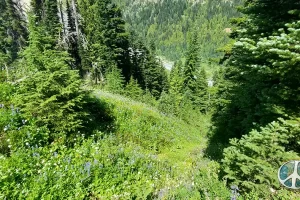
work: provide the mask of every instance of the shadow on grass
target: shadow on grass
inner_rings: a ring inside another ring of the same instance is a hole
[[[227,147],[229,146],[228,142],[224,142],[224,138],[222,138],[222,135],[218,134],[216,131],[211,129],[209,132],[208,136],[209,138],[207,147],[204,152],[204,157],[208,158],[215,161],[220,162],[223,157],[223,150]]]
[[[84,108],[84,109],[88,114],[86,121],[85,119],[84,127],[85,127],[83,131],[86,133],[92,134],[95,131],[100,131],[106,134],[112,133],[116,131],[115,116],[114,118],[113,111],[112,112],[113,108],[114,105],[108,103],[92,95],[91,95],[87,97],[86,102],[87,102]]]

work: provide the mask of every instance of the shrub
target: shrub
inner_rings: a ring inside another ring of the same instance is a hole
[[[290,160],[300,159],[299,152],[292,151],[300,148],[295,143],[295,138],[299,138],[300,133],[299,128],[299,121],[287,121],[281,120],[278,122],[273,122],[262,128],[258,131],[254,130],[248,135],[243,136],[240,140],[234,139],[230,141],[230,146],[224,150],[224,158],[222,161],[223,164],[224,178],[233,183],[239,186],[243,193],[254,193],[261,198],[268,198],[272,196],[276,197],[276,193],[271,193],[271,189],[280,190],[279,182],[277,179],[277,171],[282,164]]]

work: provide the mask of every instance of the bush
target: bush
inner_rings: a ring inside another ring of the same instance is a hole
[[[234,139],[230,141],[230,146],[224,150],[224,159],[222,160],[223,166],[224,178],[228,180],[231,183],[237,184],[243,193],[254,193],[261,198],[276,198],[281,191],[274,193],[270,190],[282,190],[277,179],[277,171],[282,164],[290,160],[299,159],[299,151],[295,152],[299,147],[299,142],[297,147],[294,141],[297,137],[298,139],[300,134],[299,127],[299,121],[287,121],[281,120],[278,122],[273,122],[264,127],[262,127],[260,131],[254,130],[248,135],[243,136],[240,140]],[[293,192],[284,191],[291,194]]]
[[[159,163],[155,156],[145,154],[142,150],[129,143],[125,144],[118,144],[113,136],[109,136],[96,143],[91,139],[84,141],[82,145],[77,145],[72,149],[68,149],[62,144],[58,142],[47,147],[32,147],[27,149],[21,148],[10,157],[0,156],[0,199],[50,199],[113,199],[152,199],[157,195],[156,192],[164,182],[166,178],[170,168],[167,164]]]

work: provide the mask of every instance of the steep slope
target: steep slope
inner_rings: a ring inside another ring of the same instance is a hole
[[[141,103],[133,101],[122,96],[97,90],[93,92],[99,101],[99,105],[94,108],[95,112],[102,113],[103,118],[96,122],[100,126],[90,135],[79,134],[72,137],[72,146],[66,146],[61,138],[47,146],[35,146],[26,140],[27,147],[20,148],[10,156],[0,155],[0,199],[40,199],[44,197],[55,199],[188,199],[202,199],[209,196],[214,199],[228,199],[230,194],[223,182],[218,181],[217,172],[219,168],[218,164],[202,157],[205,142],[206,123],[204,119],[201,126],[195,126],[184,122],[176,118],[168,117],[160,113],[156,109]]]
[[[221,47],[228,42],[228,36],[226,32],[231,26],[228,20],[232,17],[239,16],[235,8],[243,0],[194,0],[187,1],[185,0],[165,0],[161,1],[153,0],[141,0],[137,1],[129,0],[115,0],[123,9],[124,16],[126,20],[130,25],[130,28],[139,33],[140,37],[145,37],[149,43],[154,42],[158,48],[160,55],[174,61],[184,56],[190,36],[192,32],[197,32],[201,46],[201,56],[206,59],[210,57],[215,57],[219,55],[216,51],[217,48]]]

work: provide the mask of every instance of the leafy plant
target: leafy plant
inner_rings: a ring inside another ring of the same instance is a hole
[[[271,193],[270,189],[273,190],[280,190],[280,186],[277,177],[277,171],[282,164],[290,160],[296,160],[300,158],[297,149],[300,147],[298,143],[296,148],[293,144],[295,139],[299,137],[299,121],[287,121],[281,120],[278,122],[273,122],[262,128],[259,131],[255,130],[251,131],[248,135],[244,135],[240,140],[236,139],[232,139],[230,142],[230,147],[224,149],[224,156],[222,163],[224,178],[228,180],[228,182],[236,184],[244,193],[253,192],[261,198],[269,198],[273,195],[276,199],[276,193]]]

